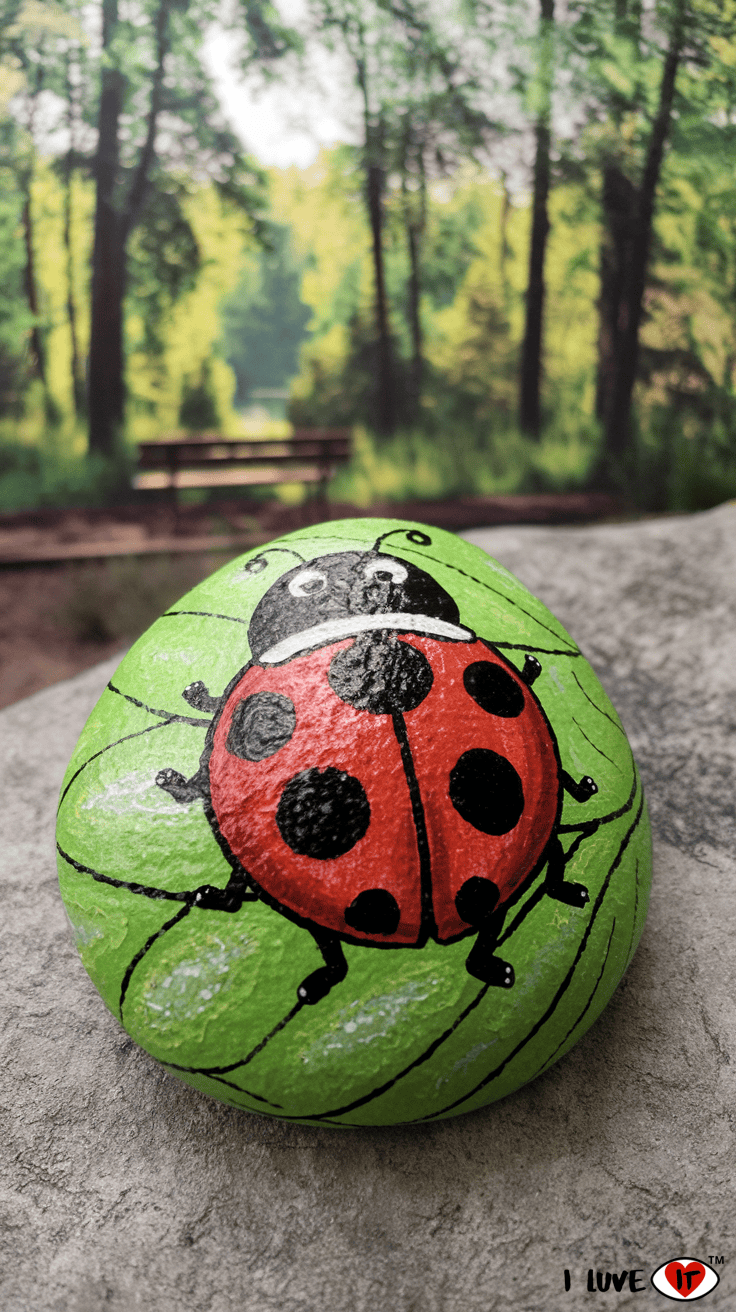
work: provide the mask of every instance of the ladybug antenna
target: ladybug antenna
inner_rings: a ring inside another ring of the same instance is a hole
[[[247,561],[243,568],[243,574],[248,577],[252,577],[264,571],[267,566],[268,562],[266,558],[269,553],[285,553],[294,556],[302,563],[306,563],[305,558],[299,553],[291,548],[275,547],[267,547],[261,552]]]
[[[410,543],[420,546],[431,546],[431,538],[426,533],[415,529],[407,531],[402,529],[392,529],[381,535],[376,540],[371,550],[378,551],[382,543],[389,537],[397,533],[402,533]]]

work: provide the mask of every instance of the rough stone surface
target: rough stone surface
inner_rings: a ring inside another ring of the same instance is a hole
[[[57,787],[83,722],[117,662],[111,661],[1,712],[3,928],[0,1135],[2,1145],[0,1307],[5,1312],[415,1312],[559,1312],[590,1306],[586,1271],[638,1269],[643,1292],[609,1292],[606,1303],[618,1308],[667,1306],[647,1282],[653,1269],[672,1257],[726,1257],[708,1308],[736,1309],[734,1104],[736,1024],[734,757],[736,749],[736,504],[700,516],[582,529],[498,529],[468,533],[539,594],[578,639],[620,711],[644,774],[655,832],[655,881],[650,916],[636,959],[606,1012],[570,1054],[533,1084],[480,1112],[433,1126],[355,1131],[297,1127],[232,1111],[177,1082],[134,1046],[104,1007],[76,957],[57,892],[52,839]],[[572,1291],[564,1292],[564,1267],[571,1271]]]

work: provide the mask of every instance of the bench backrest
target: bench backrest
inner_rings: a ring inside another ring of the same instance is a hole
[[[138,449],[138,468],[150,470],[210,467],[214,465],[267,463],[271,465],[301,460],[328,465],[348,460],[352,452],[350,429],[312,429],[298,430],[285,438],[263,437],[229,438],[209,435],[190,439],[169,439],[139,443]]]

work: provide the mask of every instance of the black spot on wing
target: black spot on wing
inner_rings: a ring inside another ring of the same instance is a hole
[[[449,796],[454,807],[464,820],[480,832],[496,836],[508,833],[516,826],[523,812],[524,798],[521,779],[512,764],[504,757],[488,749],[471,749],[461,756],[450,773]]]
[[[495,909],[500,897],[500,892],[496,884],[487,877],[472,876],[464,881],[455,898],[455,905],[459,916],[465,923],[479,928]]]
[[[434,676],[429,662],[424,654],[410,644],[392,637],[387,639],[375,633],[360,634],[350,647],[341,649],[333,657],[328,674],[328,680],[333,690],[342,701],[357,709],[376,714],[406,713],[417,708],[432,688]]]
[[[481,709],[489,714],[505,718],[516,718],[523,712],[525,704],[524,693],[512,676],[501,667],[489,661],[478,661],[467,667],[463,677],[465,689]]]
[[[346,923],[361,933],[391,935],[397,930],[400,919],[400,909],[394,897],[387,890],[379,888],[361,891],[344,913]]]
[[[276,811],[276,822],[284,842],[297,854],[323,860],[335,859],[350,851],[367,831],[370,820],[370,804],[359,779],[333,767],[326,767],[323,771],[316,767],[299,772],[285,785]]]
[[[296,714],[293,702],[286,695],[262,690],[239,701],[234,711],[226,743],[227,751],[241,759],[254,762],[264,760],[274,755],[290,741],[296,727]]]

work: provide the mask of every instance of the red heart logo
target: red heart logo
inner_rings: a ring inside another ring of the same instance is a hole
[[[699,1262],[690,1262],[685,1268],[680,1261],[675,1261],[668,1264],[665,1269],[665,1276],[673,1288],[685,1298],[689,1296],[698,1287],[705,1275],[705,1267]]]

